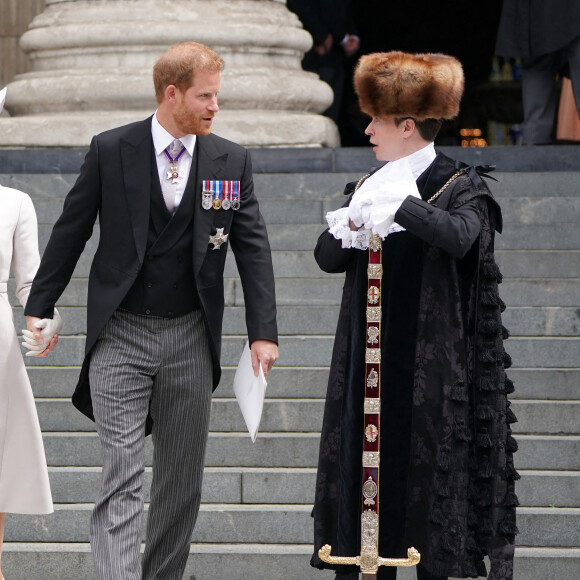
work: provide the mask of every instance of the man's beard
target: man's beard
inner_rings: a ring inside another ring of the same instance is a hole
[[[195,115],[189,112],[187,108],[183,107],[174,112],[174,121],[177,127],[186,134],[203,135],[208,135],[211,131],[211,124],[209,127],[204,121],[205,118],[213,117],[215,115],[209,114],[204,117]]]

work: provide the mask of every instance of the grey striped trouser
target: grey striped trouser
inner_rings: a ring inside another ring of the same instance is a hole
[[[104,455],[101,488],[91,517],[90,534],[94,560],[99,580],[181,580],[187,560],[192,533],[199,509],[212,389],[212,364],[207,335],[200,310],[172,319],[143,316],[118,310],[104,328],[92,352],[89,377],[96,424]],[[140,549],[144,493],[142,487],[144,465],[145,423],[149,408],[153,419],[153,476],[146,534],[146,546],[142,566],[140,562]]]

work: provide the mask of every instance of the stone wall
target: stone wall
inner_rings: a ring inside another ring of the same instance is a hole
[[[29,61],[27,55],[19,49],[18,42],[20,37],[26,30],[32,19],[44,9],[45,0],[1,0],[0,5],[0,89],[13,80],[15,75],[29,70]]]

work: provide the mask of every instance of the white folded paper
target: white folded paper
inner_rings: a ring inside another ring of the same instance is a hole
[[[267,384],[263,371],[261,362],[258,377],[254,376],[254,372],[252,367],[250,346],[247,341],[245,346],[236,371],[234,379],[234,392],[251,438],[254,443],[257,435],[262,413],[264,400]]]

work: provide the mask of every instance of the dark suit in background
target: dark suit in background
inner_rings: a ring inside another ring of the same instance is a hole
[[[342,44],[348,34],[355,34],[353,22],[350,16],[350,0],[287,0],[287,7],[298,16],[304,27],[312,36],[314,45],[304,56],[302,63],[304,70],[315,72],[319,75],[321,79],[330,85],[334,93],[334,100],[331,105],[323,114],[338,123],[341,108],[346,72],[346,59]]]
[[[580,115],[580,2],[576,0],[504,0],[498,32],[496,50],[497,55],[511,58],[518,57],[522,58],[522,95],[524,111],[523,144],[542,144],[551,143],[554,139],[555,118],[558,106],[559,88],[557,81],[558,74],[563,74],[571,79],[577,110]]]

